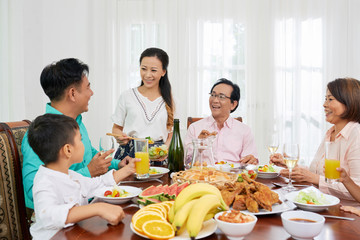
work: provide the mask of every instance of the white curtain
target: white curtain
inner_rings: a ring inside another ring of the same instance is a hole
[[[291,139],[300,143],[302,161],[307,164],[312,158],[328,126],[325,122],[322,106],[327,82],[339,77],[352,77],[360,79],[360,46],[360,30],[359,23],[360,0],[233,0],[114,0],[100,1],[72,0],[54,1],[37,0],[31,1],[11,1],[1,0],[0,38],[1,42],[1,121],[12,121],[21,118],[31,119],[44,112],[44,105],[48,101],[39,84],[39,75],[44,66],[65,57],[77,57],[90,66],[90,81],[95,94],[90,101],[89,112],[84,115],[84,120],[95,146],[100,136],[111,129],[110,117],[121,92],[140,83],[138,58],[146,47],[156,46],[165,50],[170,56],[169,75],[177,105],[177,112],[181,119],[183,138],[186,131],[186,117],[191,116],[209,116],[208,94],[212,84],[222,76],[235,82],[241,87],[241,99],[239,108],[232,116],[242,116],[244,120],[253,130],[261,163],[268,162],[267,143],[272,133],[276,132],[281,138],[281,144]],[[19,81],[19,85],[13,85],[14,81]],[[9,10],[11,4],[15,9]],[[21,95],[16,97],[19,90]]]

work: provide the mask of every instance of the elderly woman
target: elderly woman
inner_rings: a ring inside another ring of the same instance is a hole
[[[340,147],[340,166],[348,172],[350,177],[356,184],[360,185],[360,95],[360,81],[350,78],[340,78],[328,83],[327,87],[327,91],[324,104],[323,104],[326,117],[326,121],[333,125],[327,132],[309,168],[298,166],[293,169],[291,177],[296,181],[304,181],[317,185],[322,192],[333,195],[343,199],[354,200],[343,184],[336,183],[334,184],[326,183],[324,175],[325,151],[325,142],[337,142]],[[286,167],[282,154],[275,154],[270,157],[270,162],[280,166]],[[281,175],[288,176],[289,171],[286,169],[281,171]]]

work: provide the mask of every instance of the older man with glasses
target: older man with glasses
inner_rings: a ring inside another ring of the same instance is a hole
[[[213,149],[215,161],[216,162],[224,161],[230,163],[241,163],[256,164],[258,163],[256,146],[254,140],[250,127],[239,121],[231,117],[230,113],[234,112],[238,106],[240,98],[240,89],[238,85],[233,83],[229,80],[222,78],[217,81],[213,86],[210,93],[209,104],[212,114],[211,116],[200,120],[190,125],[186,137],[185,142],[186,146],[191,143],[194,138],[203,138],[208,135],[217,133],[213,145]]]

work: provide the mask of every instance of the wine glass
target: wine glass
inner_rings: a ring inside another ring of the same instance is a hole
[[[292,184],[291,176],[292,172],[292,170],[296,165],[298,161],[299,157],[299,145],[297,144],[284,144],[283,152],[284,160],[286,165],[289,170],[289,181],[287,186],[283,188],[285,190],[290,192],[296,190],[296,189]]]
[[[106,135],[105,135],[101,137],[99,143],[99,149],[101,153],[102,154],[109,150],[114,149],[115,144],[115,140],[114,137]],[[112,157],[112,154],[111,154],[106,158],[111,157]]]
[[[279,146],[279,139],[277,134],[272,134],[270,137],[269,141],[267,146],[270,153],[272,155],[276,152]]]

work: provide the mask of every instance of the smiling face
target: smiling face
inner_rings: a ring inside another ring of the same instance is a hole
[[[214,97],[210,96],[209,99],[209,105],[214,119],[223,118],[221,119],[226,119],[230,116],[230,112],[237,106],[237,101],[231,102],[231,101],[230,97],[233,90],[232,86],[225,84],[218,84],[213,88],[212,93],[216,95],[224,95],[228,98],[223,99],[219,99],[219,97]]]
[[[163,68],[162,63],[157,57],[144,57],[141,62],[140,67],[140,73],[142,81],[143,82],[145,87],[148,88],[159,87],[159,83],[162,76],[164,76],[166,72]]]
[[[80,114],[88,111],[88,106],[90,99],[93,94],[93,92],[91,88],[90,87],[90,83],[86,75],[84,75],[82,79],[82,81],[79,86],[75,87],[76,95],[76,104],[78,108]]]
[[[335,99],[335,98],[328,89],[326,95],[326,96],[324,104],[323,104],[326,117],[326,121],[333,124],[336,124],[340,122],[346,121],[345,119],[341,118],[342,114],[345,112],[346,108],[346,106]]]

